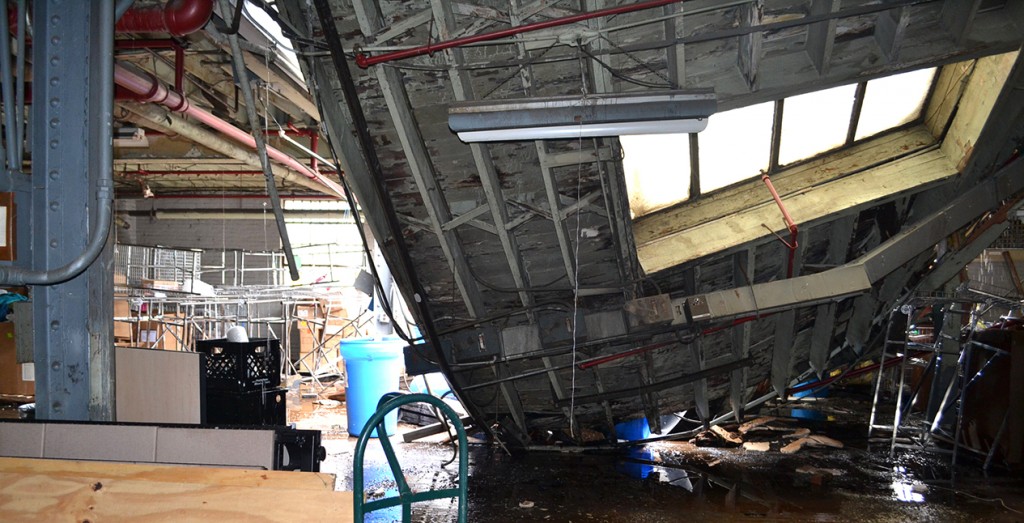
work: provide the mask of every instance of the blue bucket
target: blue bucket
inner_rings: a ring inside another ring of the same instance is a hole
[[[615,425],[616,433],[619,439],[630,441],[642,440],[651,437],[650,429],[646,418],[638,418],[628,421],[619,423]]]
[[[386,393],[398,391],[402,352],[405,343],[397,338],[356,338],[340,340],[339,349],[345,362],[347,381],[346,385],[347,427],[350,436],[357,437],[362,433],[365,425],[376,411],[379,400]],[[385,427],[389,435],[395,434],[397,427],[397,408],[384,417]],[[378,437],[375,428],[370,437]]]

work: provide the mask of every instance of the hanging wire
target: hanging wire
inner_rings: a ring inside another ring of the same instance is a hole
[[[579,301],[579,255],[582,208],[575,213],[576,221],[574,256],[573,301],[572,330],[572,358],[569,419],[570,427],[570,434],[576,438],[575,417],[576,375],[577,361],[577,332]],[[577,174],[576,201],[580,200],[581,194],[583,159],[583,132],[584,120],[580,118],[578,144],[579,156]],[[585,73],[586,70],[582,56],[579,52],[583,47],[582,42],[578,42],[577,49],[578,62],[580,67],[581,85],[581,105],[585,104],[588,96],[587,85]]]

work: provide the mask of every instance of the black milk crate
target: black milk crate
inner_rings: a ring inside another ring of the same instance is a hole
[[[287,389],[281,388],[259,390],[244,392],[235,392],[220,390],[206,390],[206,425],[249,425],[253,426],[286,425],[286,409]]]
[[[202,340],[196,342],[196,351],[207,355],[207,368],[206,385],[208,389],[228,391],[246,391],[275,388],[281,384],[280,343],[277,339],[254,338],[247,342],[231,342],[224,339]]]

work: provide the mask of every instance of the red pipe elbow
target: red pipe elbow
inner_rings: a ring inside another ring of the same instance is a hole
[[[116,24],[116,31],[122,33],[168,33],[174,36],[184,36],[200,29],[209,21],[213,11],[213,0],[171,0],[165,5],[134,9],[129,9]]]

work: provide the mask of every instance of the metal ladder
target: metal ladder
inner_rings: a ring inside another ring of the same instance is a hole
[[[402,521],[407,523],[411,521],[411,503],[431,500],[458,497],[458,523],[465,523],[467,516],[467,483],[468,471],[467,438],[464,427],[459,417],[450,406],[436,397],[424,394],[408,394],[390,393],[382,396],[375,413],[366,423],[358,439],[353,460],[353,499],[354,521],[362,522],[366,513],[394,506],[402,505]],[[407,483],[386,431],[384,419],[386,414],[404,404],[425,402],[441,410],[455,428],[458,439],[459,467],[458,484],[455,488],[413,492]],[[387,459],[399,491],[399,495],[367,502],[365,498],[363,479],[363,466],[365,450],[375,426],[378,437]]]

